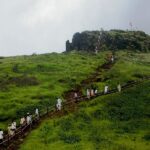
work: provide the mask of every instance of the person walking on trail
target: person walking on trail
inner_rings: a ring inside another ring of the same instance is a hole
[[[114,56],[112,54],[111,59],[112,64],[114,61]]]
[[[106,85],[104,89],[104,94],[108,93],[108,86]]]
[[[8,134],[9,136],[13,136],[15,132],[14,131],[12,128],[12,125],[10,123],[8,126]]]
[[[76,102],[78,99],[78,95],[76,91],[74,94],[74,98]]]
[[[91,90],[87,89],[87,98],[90,99],[90,91]]]
[[[0,143],[3,142],[3,132],[0,128]]]
[[[27,115],[27,119],[26,117],[27,125],[33,124],[32,123],[32,114],[31,116],[28,112]]]
[[[91,89],[91,96],[94,96],[94,91],[95,90]]]
[[[120,91],[121,93],[121,85],[119,83],[117,87],[119,93]]]
[[[35,110],[35,116],[38,121],[39,119],[39,111],[37,107]]]
[[[94,91],[95,95],[97,95],[98,91],[96,88]]]
[[[20,120],[20,125],[23,126],[25,125],[25,120],[26,122],[25,117],[22,117]]]
[[[57,102],[56,106],[58,111],[60,111],[62,107],[62,101],[59,97],[57,100]]]
[[[15,121],[13,121],[11,125],[11,129],[15,131],[16,129],[16,125],[17,125]]]

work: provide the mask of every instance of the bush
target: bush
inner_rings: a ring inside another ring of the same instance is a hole
[[[72,129],[73,128],[73,124],[71,119],[69,118],[65,119],[61,119],[60,123],[59,121],[61,129],[64,131],[68,131]]]
[[[143,139],[147,141],[150,141],[150,132],[149,132],[143,136]]]
[[[77,143],[81,141],[81,140],[80,136],[74,133],[68,133],[60,132],[59,134],[60,140],[64,141],[64,143],[71,144]]]

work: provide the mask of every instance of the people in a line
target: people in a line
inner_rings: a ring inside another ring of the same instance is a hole
[[[3,142],[3,132],[0,128],[0,143]]]
[[[25,117],[22,117],[20,120],[20,125],[23,126],[24,126],[26,121]]]
[[[90,99],[90,91],[91,90],[87,89],[87,98]]]
[[[35,115],[36,119],[39,119],[39,111],[37,107],[35,110]]]
[[[27,113],[26,122],[27,120],[27,125],[33,124],[32,123],[32,115],[29,114],[31,113]]]
[[[121,93],[121,85],[119,83],[117,87],[119,93],[120,91]]]
[[[60,111],[62,107],[62,100],[59,98],[58,97],[56,106],[57,110],[59,110]]]
[[[106,85],[104,89],[104,94],[108,93],[108,86]]]

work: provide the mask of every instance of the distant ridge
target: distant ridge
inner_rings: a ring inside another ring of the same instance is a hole
[[[66,51],[68,52],[73,50],[82,51],[94,52],[97,45],[97,49],[100,50],[108,50],[106,49],[113,50],[122,50],[126,49],[135,51],[139,51],[146,52],[150,51],[150,36],[144,32],[142,31],[132,31],[118,30],[114,29],[116,30],[104,31],[105,30],[97,31],[85,31],[80,33],[78,32],[73,35],[72,41],[71,43],[68,39],[66,42]],[[99,43],[98,41],[99,39]]]

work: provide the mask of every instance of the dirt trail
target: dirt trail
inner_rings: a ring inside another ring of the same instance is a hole
[[[105,72],[112,68],[114,64],[115,63],[113,63],[109,61],[110,62],[107,62],[100,66],[98,66],[94,73],[92,73],[89,77],[82,81],[80,85],[76,86],[75,88],[64,93],[64,99],[67,101],[71,101],[74,96],[75,91],[77,93],[79,97],[83,96],[82,93],[82,88],[87,86],[90,85],[95,82],[99,82],[102,81],[102,78],[99,77],[102,71],[106,71]]]

